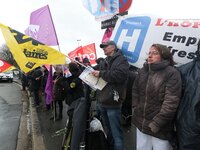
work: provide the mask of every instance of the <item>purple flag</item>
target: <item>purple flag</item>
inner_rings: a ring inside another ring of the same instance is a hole
[[[45,89],[46,96],[45,100],[47,105],[48,104],[52,104],[51,103],[53,100],[53,82],[52,69],[52,65],[50,65],[49,74],[48,72],[48,77]]]
[[[32,37],[37,40],[47,45],[52,46],[59,45],[57,37],[54,26],[50,11],[49,6],[47,5],[43,7],[32,12],[30,18],[30,23],[29,27],[25,30],[25,34]]]

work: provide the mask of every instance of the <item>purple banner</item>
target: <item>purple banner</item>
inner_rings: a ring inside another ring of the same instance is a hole
[[[52,46],[59,45],[57,37],[54,26],[50,11],[49,6],[47,5],[31,13],[30,19],[30,23],[29,27],[25,30],[25,34],[32,37],[37,40],[47,45]]]
[[[47,105],[48,104],[51,104],[53,100],[53,82],[52,69],[52,65],[50,65],[49,74],[48,72],[48,77],[45,89],[46,96],[45,100]]]

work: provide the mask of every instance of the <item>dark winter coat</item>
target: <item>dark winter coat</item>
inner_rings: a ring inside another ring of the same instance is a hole
[[[31,91],[39,91],[41,89],[42,81],[43,72],[39,69],[41,68],[38,68],[36,69],[31,72],[30,73],[27,77],[30,81],[30,82],[29,85],[30,83],[29,87]]]
[[[97,90],[97,96],[96,94],[97,99],[99,102],[99,104],[105,107],[119,107],[122,103],[124,100],[126,95],[126,91],[127,81],[128,77],[129,65],[126,59],[123,55],[119,49],[118,51],[113,54],[113,56],[108,56],[110,57],[105,58],[104,62],[102,62],[100,67],[100,72],[99,76],[103,78],[107,83],[107,84],[101,91]],[[119,99],[118,101],[114,101],[113,96],[113,90],[117,91],[119,95]]]
[[[48,70],[45,70],[44,73],[42,80],[42,89],[44,93],[45,89],[48,77]]]
[[[54,93],[54,100],[57,101],[63,101],[65,99],[66,95],[66,89],[65,85],[66,87],[64,80],[65,82],[65,78],[61,75],[57,76],[57,77],[54,81],[54,89],[53,87]]]
[[[132,97],[134,110],[133,115],[132,121],[139,130],[144,133],[161,139],[168,140],[172,138],[172,132],[174,128],[174,121],[177,108],[178,107],[181,95],[181,80],[180,73],[173,66],[172,68],[166,60],[161,62],[152,64],[149,65],[145,63],[143,68],[139,71],[138,75],[135,80],[132,93]],[[150,122],[154,128],[158,130],[156,133],[152,132],[149,126]]]
[[[72,73],[72,76],[68,77],[67,80],[69,87],[68,91],[67,92],[66,104],[70,105],[72,102],[82,97],[84,97],[83,85],[82,81],[79,77],[80,72],[79,74],[79,72],[75,73]]]
[[[132,89],[134,81],[135,78],[137,73],[135,69],[133,72],[133,70],[129,70],[128,75],[128,80],[126,93],[126,97],[123,103],[122,104],[122,117],[123,125],[130,126],[131,126],[132,110]]]
[[[178,136],[179,150],[200,150],[200,56],[198,56],[195,60],[191,62],[181,66],[179,69],[181,73],[183,82],[183,96],[178,110],[177,119],[177,130]]]

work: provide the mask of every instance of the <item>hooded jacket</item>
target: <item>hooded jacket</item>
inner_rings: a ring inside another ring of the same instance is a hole
[[[175,116],[180,99],[181,95],[181,79],[180,74],[177,69],[169,65],[169,62],[164,60],[158,63],[149,64],[145,63],[143,68],[139,72],[135,80],[132,92],[132,96],[134,112],[133,113],[132,121],[139,130],[144,133],[161,139],[168,140],[172,139],[172,133],[174,128],[174,124]],[[151,131],[150,124],[152,128],[156,129],[157,131],[156,133]]]
[[[179,67],[178,69],[180,70],[182,78],[183,84],[183,95],[181,99],[181,102],[179,106],[177,117],[177,128],[178,142],[179,150],[200,150],[200,55],[198,55],[198,57],[193,61]]]
[[[101,91],[97,90],[97,99],[99,102],[99,104],[105,107],[119,107],[124,100],[126,95],[126,89],[128,76],[129,66],[128,62],[119,49],[111,56],[109,56],[105,58],[104,63],[103,61],[99,67],[100,71],[100,77],[102,77],[107,83],[107,84]],[[116,101],[112,98],[114,97],[113,92],[116,91],[119,95],[119,99],[120,100]]]

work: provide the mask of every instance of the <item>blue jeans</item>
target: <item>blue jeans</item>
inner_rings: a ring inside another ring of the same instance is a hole
[[[114,150],[123,150],[123,133],[121,127],[121,107],[113,108],[107,108],[100,106],[99,107],[100,112],[102,119],[102,123],[105,131],[107,135],[107,138],[109,143],[109,147],[112,149],[114,146]]]

